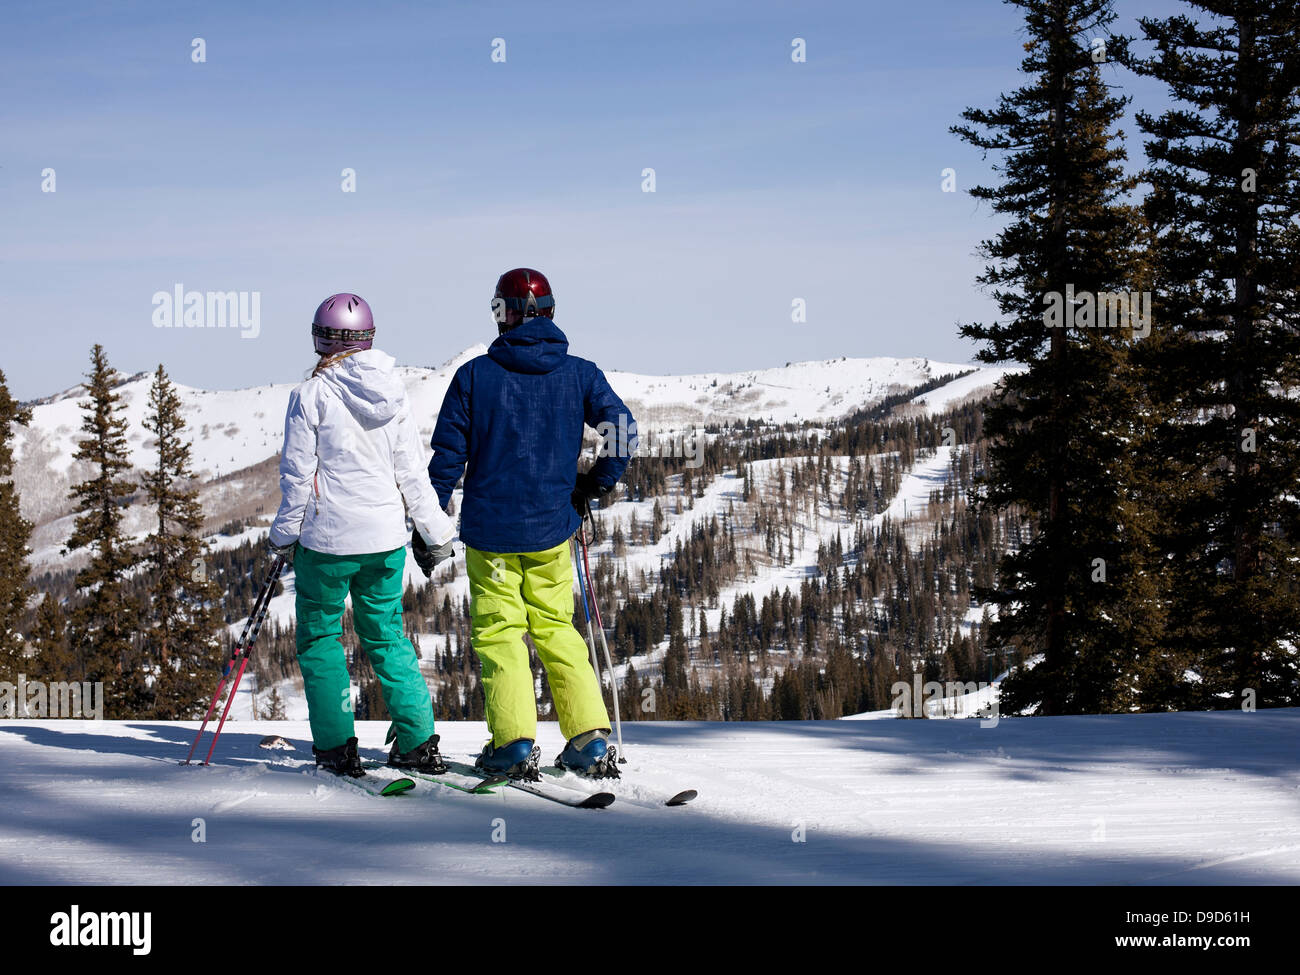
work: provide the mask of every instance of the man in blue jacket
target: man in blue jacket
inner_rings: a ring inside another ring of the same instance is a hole
[[[611,726],[583,638],[573,626],[573,569],[567,544],[581,524],[581,509],[613,490],[635,449],[635,421],[595,363],[569,355],[567,337],[552,321],[555,302],[549,283],[539,271],[520,267],[501,275],[492,304],[500,333],[486,353],[460,366],[447,390],[433,436],[429,477],[445,509],[463,472],[464,484],[460,530],[471,588],[472,644],[481,661],[487,720],[492,736],[476,764],[485,771],[529,775],[534,748],[537,709],[525,633],[529,633],[545,668],[565,745],[557,764],[589,776],[616,774],[605,743]],[[585,424],[603,432],[602,454],[590,471],[577,475]],[[423,568],[432,556],[412,537]]]

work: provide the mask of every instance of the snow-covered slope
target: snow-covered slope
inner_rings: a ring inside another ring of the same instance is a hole
[[[289,393],[307,372],[290,382],[235,390],[205,390],[176,385],[193,442],[192,459],[196,474],[214,477],[241,470],[280,451],[285,411]],[[16,454],[21,461],[31,435],[37,436],[47,452],[54,451],[46,466],[59,475],[68,470],[81,435],[83,391],[78,387],[33,406],[33,419],[26,436],[17,437]],[[117,390],[123,401],[133,465],[145,469],[156,461],[156,448],[142,422],[147,412],[152,375],[145,373],[125,381]],[[438,368],[403,367],[400,371],[412,397],[417,417],[435,417],[450,377],[462,361],[485,350],[484,346],[474,346]]]
[[[754,417],[778,422],[834,418],[880,400],[884,396],[937,378],[975,368],[976,373],[959,381],[963,389],[992,385],[1005,373],[1004,369],[935,362],[927,359],[843,358],[741,373],[657,377],[610,371],[607,376],[647,431]],[[292,382],[236,390],[204,390],[178,386],[193,440],[193,467],[198,474],[214,477],[240,470],[277,453],[281,444],[286,398],[301,375]],[[67,474],[80,436],[82,392],[78,387],[34,406],[32,425],[16,439],[16,456],[39,449],[46,457],[45,466],[56,475]],[[486,350],[476,344],[437,368],[401,367],[421,432],[429,435],[451,376],[461,363]],[[152,375],[143,373],[119,386],[129,426],[128,436],[135,467],[149,467],[157,458],[150,436],[143,427]]]
[[[627,757],[614,806],[602,811],[571,810],[510,789],[489,797],[460,794],[423,782],[405,798],[375,799],[306,772],[311,760],[306,722],[228,723],[211,768],[177,766],[194,734],[195,723],[0,721],[0,884],[615,883],[682,884],[1300,884],[1300,751],[1300,710],[1291,710],[1005,719],[986,729],[977,720],[730,724],[642,723],[626,725]],[[443,752],[461,758],[476,752],[487,732],[483,724],[439,722]],[[700,790],[696,802],[674,810],[653,805],[650,797],[686,787]],[[381,759],[384,723],[359,724],[363,755]],[[264,752],[256,742],[272,731],[293,740],[293,752]],[[555,724],[542,724],[540,743],[548,759],[562,744]],[[195,819],[203,820],[206,842],[194,842]]]
[[[991,386],[1006,373],[1004,369],[938,362],[921,358],[891,358],[843,359],[789,363],[781,367],[726,375],[645,376],[629,373],[609,373],[610,381],[640,420],[654,428],[755,419],[782,422],[834,419],[879,401],[887,395],[942,377],[975,369],[983,384]]]
[[[929,413],[942,412],[968,399],[981,397],[992,393],[996,382],[1012,369],[1003,368],[993,369],[982,367],[968,375],[959,377],[935,389],[915,397],[911,402],[923,408]]]

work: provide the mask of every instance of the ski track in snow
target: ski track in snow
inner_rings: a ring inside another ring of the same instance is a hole
[[[639,723],[626,725],[626,778],[607,786],[625,799],[604,811],[568,810],[513,790],[471,797],[420,780],[411,796],[375,799],[312,772],[306,722],[229,722],[210,768],[180,766],[198,723],[0,720],[0,882],[8,884],[580,883],[1217,884],[1294,884],[1300,882],[1300,709],[1266,711],[1003,719],[992,729],[975,720],[793,723]],[[487,732],[481,723],[441,723],[443,752],[462,759],[476,752]],[[697,801],[678,809],[639,805],[690,786],[701,790]],[[364,755],[380,759],[385,723],[358,725]],[[282,734],[296,746],[293,752],[263,751],[256,744],[267,733]],[[539,741],[548,760],[562,743],[554,724],[542,724]],[[204,820],[206,843],[192,841],[196,818]],[[491,842],[497,820],[505,822],[506,843]]]

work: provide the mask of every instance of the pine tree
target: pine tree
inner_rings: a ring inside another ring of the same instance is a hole
[[[277,686],[273,686],[266,706],[262,712],[261,717],[266,720],[286,720],[287,715],[283,699]]]
[[[130,468],[121,395],[114,391],[119,375],[108,362],[102,345],[95,344],[91,354],[92,368],[85,386],[89,398],[83,408],[82,438],[73,459],[94,465],[95,475],[70,489],[77,515],[67,550],[92,549],[90,563],[76,575],[75,584],[84,597],[72,612],[69,639],[72,670],[61,679],[103,682],[106,718],[132,718],[148,707],[148,689],[135,642],[140,616],[138,602],[129,594],[126,581],[135,564],[135,556],[122,530],[123,508],[133,489],[126,475]]]
[[[3,371],[0,371],[0,680],[13,681],[26,665],[24,656],[26,645],[18,630],[31,590],[27,582],[29,571],[27,560],[31,526],[20,514],[18,495],[13,480],[13,426],[31,423],[31,411],[21,408],[11,397]]]
[[[1138,122],[1148,139],[1149,212],[1161,300],[1173,332],[1152,350],[1147,371],[1169,417],[1162,435],[1169,446],[1167,521],[1174,529],[1161,539],[1177,574],[1171,618],[1172,645],[1181,652],[1153,660],[1143,677],[1144,696],[1159,706],[1238,707],[1249,688],[1262,704],[1296,704],[1298,663],[1294,648],[1300,630],[1300,407],[1300,229],[1294,219],[1300,208],[1300,15],[1294,0],[1191,1],[1195,15],[1138,21],[1156,50],[1152,58],[1131,63],[1138,72],[1167,83],[1176,106],[1157,117],[1139,112]]]
[[[184,439],[185,423],[179,398],[162,365],[158,365],[149,396],[149,412],[143,424],[155,437],[158,456],[156,465],[142,477],[146,494],[158,524],[146,541],[146,554],[152,573],[150,616],[145,634],[145,665],[153,676],[153,717],[164,719],[180,719],[200,716],[206,705],[209,686],[220,655],[219,593],[207,573],[207,548],[201,537],[203,517],[196,490],[191,487],[190,444]]]
[[[47,591],[37,609],[35,623],[29,635],[29,639],[37,651],[32,672],[35,677],[44,680],[61,680],[74,671],[69,654],[67,638],[67,621],[57,598]]]
[[[1137,465],[1150,437],[1140,385],[1130,357],[1135,321],[1124,315],[1116,327],[1106,327],[1094,296],[1141,291],[1145,282],[1138,212],[1126,199],[1137,181],[1124,175],[1122,135],[1116,128],[1126,101],[1109,93],[1102,71],[1128,47],[1125,37],[1107,37],[1099,59],[1091,39],[1104,36],[1115,17],[1107,0],[1010,0],[1026,12],[1025,84],[989,110],[969,109],[952,131],[979,148],[1004,155],[1000,186],[974,188],[971,194],[1011,219],[1006,229],[981,247],[989,265],[978,280],[991,292],[1007,321],[963,326],[962,334],[984,343],[977,357],[989,363],[1018,362],[1028,368],[1005,379],[1003,396],[986,411],[985,432],[993,438],[982,496],[987,507],[1023,514],[1032,533],[1026,543],[1002,560],[997,588],[979,594],[1000,605],[993,641],[1044,657],[1036,668],[1022,668],[1003,688],[1004,707],[1052,715],[1131,707],[1129,688],[1137,658],[1160,639],[1159,567],[1151,559],[1151,489]]]

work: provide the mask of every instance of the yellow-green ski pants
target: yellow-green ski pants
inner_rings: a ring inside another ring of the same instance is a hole
[[[598,680],[589,661],[587,645],[572,624],[574,604],[572,563],[567,542],[548,550],[534,553],[491,553],[465,546],[471,596],[471,642],[481,662],[487,721],[495,746],[500,747],[522,738],[536,739],[537,708],[528,649],[522,637],[529,632],[546,672],[562,735],[567,740],[591,730],[611,728]]]

